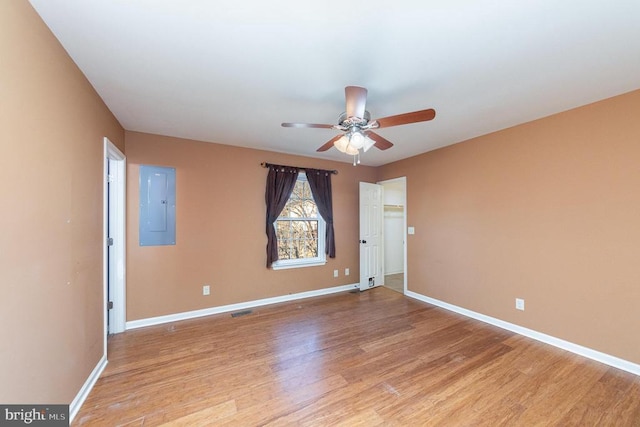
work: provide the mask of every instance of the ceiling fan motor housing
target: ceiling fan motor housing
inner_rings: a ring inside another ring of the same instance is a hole
[[[377,127],[377,121],[370,122],[370,115],[369,111],[365,111],[362,118],[353,116],[348,117],[346,112],[344,112],[339,116],[338,123],[339,123],[335,128],[339,130],[346,131],[352,131],[356,132],[358,131],[371,129]]]
[[[343,112],[339,117],[338,121],[339,125],[344,127],[361,126],[365,126],[369,121],[371,116],[369,111],[365,111],[365,112],[362,118],[357,117],[353,116],[352,117],[348,117],[346,112]]]

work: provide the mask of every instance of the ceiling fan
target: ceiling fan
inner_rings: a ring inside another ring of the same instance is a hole
[[[303,128],[322,128],[339,130],[344,133],[336,136],[317,149],[318,152],[323,152],[334,146],[341,152],[354,156],[354,166],[359,160],[359,154],[361,149],[366,152],[373,146],[381,150],[392,148],[393,143],[371,130],[382,128],[432,120],[436,114],[434,109],[428,109],[371,120],[370,112],[366,110],[367,88],[355,86],[345,86],[346,111],[339,116],[338,125],[302,123],[282,123],[282,127]]]

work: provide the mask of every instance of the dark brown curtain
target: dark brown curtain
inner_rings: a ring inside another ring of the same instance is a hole
[[[278,260],[278,246],[276,232],[274,224],[277,219],[284,208],[295,186],[298,175],[298,168],[294,168],[285,166],[269,165],[269,170],[267,178],[265,197],[266,205],[266,223],[267,245],[267,268],[271,267],[272,263]]]
[[[309,185],[320,214],[326,223],[325,250],[326,254],[331,258],[335,258],[335,242],[333,220],[332,197],[331,177],[332,173],[329,171],[305,168],[306,174]]]

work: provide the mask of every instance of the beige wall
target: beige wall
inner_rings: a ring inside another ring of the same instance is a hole
[[[640,298],[638,259],[640,196],[640,92],[635,92],[375,169],[325,161],[130,132],[126,134],[128,171],[127,320],[137,319],[353,283],[358,278],[358,182],[407,176],[409,224],[417,228],[408,241],[410,290],[640,363],[638,302]],[[107,136],[123,150],[126,135],[96,93],[26,1],[0,1],[0,66],[1,191],[3,206],[0,239],[0,323],[0,403],[70,403],[103,354],[102,248],[102,136]],[[324,267],[276,271],[265,270],[264,201],[265,169],[258,167],[261,161],[340,169],[334,180],[334,205],[336,216],[337,256]],[[140,248],[137,243],[137,175],[139,163],[176,166],[178,183],[178,245],[171,247]],[[526,299],[526,312],[514,311],[514,297]],[[202,297],[200,286],[210,283],[212,296]],[[350,267],[352,276],[344,277],[344,267]],[[334,280],[332,270],[339,269],[340,277]]]
[[[249,149],[126,131],[126,147],[128,167],[127,206],[127,317],[128,321],[320,289],[358,282],[358,197],[359,181],[375,182],[375,168],[354,167],[349,163],[340,163]],[[339,174],[332,177],[334,215],[336,239],[336,259],[329,259],[325,266],[274,271],[266,269],[265,205],[264,198],[267,170],[259,166],[262,162],[338,170]],[[176,167],[177,207],[176,246],[141,247],[138,242],[139,168],[141,164]],[[203,284],[211,285],[211,296],[202,296]],[[344,268],[350,268],[350,276],[344,277]],[[333,269],[339,269],[339,278],[333,277]]]
[[[640,318],[638,307],[640,299],[640,95],[637,91],[384,166],[380,170],[379,180],[407,175],[408,226],[415,226],[415,235],[408,236],[408,287],[412,291],[604,352],[640,364]],[[515,297],[525,298],[526,311],[522,312],[514,309]]]
[[[0,1],[0,121],[2,154],[0,158],[0,193],[2,200],[0,243],[0,403],[71,403],[103,354],[103,284],[102,275],[103,179],[103,137],[107,135],[117,146],[124,147],[124,131],[27,1]]]

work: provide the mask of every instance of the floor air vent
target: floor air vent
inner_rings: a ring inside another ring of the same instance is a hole
[[[233,317],[238,317],[250,314],[252,313],[252,310],[245,310],[241,311],[235,312],[230,315]]]

